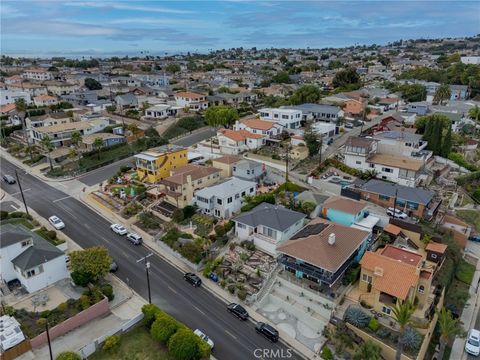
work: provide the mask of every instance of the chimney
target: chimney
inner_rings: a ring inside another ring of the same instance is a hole
[[[332,246],[336,243],[335,242],[336,238],[334,233],[330,233],[328,239],[328,244]]]

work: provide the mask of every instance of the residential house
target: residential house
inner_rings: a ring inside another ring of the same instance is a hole
[[[188,108],[193,111],[199,111],[208,108],[209,103],[208,103],[206,95],[192,92],[179,92],[174,95],[175,99],[177,105],[183,108],[187,107]]]
[[[7,84],[7,89],[14,92],[27,92],[30,96],[31,97],[44,95],[48,95],[48,91],[46,86],[42,85],[43,84],[33,83],[24,82],[22,83],[16,83],[8,85]]]
[[[243,198],[247,195],[252,196],[256,196],[256,183],[251,181],[244,180],[232,177],[219,184],[202,189],[196,192],[194,202],[203,213],[219,218],[227,219],[240,211],[243,202]]]
[[[58,96],[66,95],[74,92],[80,90],[80,86],[78,84],[66,83],[68,82],[55,81],[51,80],[53,81],[47,81],[43,83],[47,88],[48,92]]]
[[[425,248],[426,253],[426,260],[439,265],[440,267],[446,256],[446,251],[448,246],[444,244],[431,241],[433,242],[429,242]]]
[[[218,142],[219,144],[221,154],[227,154],[236,155],[241,153],[245,151],[254,150],[259,148],[266,144],[266,135],[250,133],[249,131],[243,130],[220,129],[217,133]]]
[[[273,121],[279,124],[288,131],[298,129],[301,127],[302,115],[302,111],[293,109],[279,108],[263,108],[259,110],[261,120]]]
[[[315,205],[315,209],[309,215],[311,219],[318,217],[320,215],[323,204],[328,198],[329,200],[329,196],[314,192],[310,190],[306,190],[306,191],[301,192],[295,199],[300,202],[304,203],[305,202],[309,202]]]
[[[138,154],[134,155],[136,162],[137,173],[140,180],[150,183],[157,183],[170,176],[170,171],[185,166],[188,162],[187,149],[183,147],[169,144],[144,151]]]
[[[437,267],[437,263],[427,261],[426,256],[419,253],[389,245],[374,252],[366,252],[360,262],[361,266],[361,274],[358,288],[360,292],[359,299],[372,307],[373,311],[389,316],[393,316],[392,310],[399,302],[408,300],[417,304],[414,316],[423,320],[435,307],[434,301],[435,297],[435,288],[432,284],[433,277]]]
[[[242,106],[244,104],[254,104],[257,99],[257,94],[249,92],[241,92],[234,94],[226,93],[222,93],[210,96],[207,96],[207,100],[208,100],[211,106],[225,105],[229,106],[238,107]]]
[[[429,104],[426,102],[411,102],[413,103],[409,103],[407,107],[407,111],[410,113],[414,113],[417,115],[422,116],[427,114],[429,110]]]
[[[11,103],[9,104],[8,104],[0,106],[0,116],[7,116],[15,112],[16,110],[16,105],[15,103]]]
[[[250,160],[242,159],[234,164],[232,170],[232,175],[235,177],[240,178],[245,180],[256,181],[265,173],[265,168],[264,164]]]
[[[401,113],[396,112],[382,115],[378,118],[378,124],[373,126],[371,132],[373,133],[394,130],[401,130],[404,126],[405,120]]]
[[[60,250],[52,244],[22,225],[6,224],[2,224],[0,231],[1,239],[0,246],[2,255],[0,258],[0,269],[1,279],[6,282],[16,279],[18,279],[26,290],[30,293],[41,290],[58,281],[70,277],[66,267],[66,258],[64,252]]]
[[[212,166],[216,168],[221,169],[221,176],[225,178],[233,176],[233,168],[235,164],[242,160],[242,157],[237,155],[224,155],[224,156],[217,158],[212,159]]]
[[[298,278],[318,284],[322,284],[331,287],[338,281],[349,266],[360,259],[366,248],[369,236],[368,232],[334,223],[321,219],[315,219],[308,224],[290,239],[277,247],[277,252],[280,254],[277,260],[284,270],[291,272]]]
[[[121,109],[130,108],[134,108],[138,106],[138,102],[137,98],[134,94],[130,93],[126,93],[126,94],[117,95],[115,98],[115,103],[117,104],[117,108]]]
[[[18,75],[14,75],[12,76],[11,76],[4,78],[4,83],[7,85],[22,83],[23,81],[23,77]]]
[[[262,203],[253,209],[234,218],[235,228],[235,236],[241,240],[249,240],[259,249],[272,255],[275,255],[277,246],[288,240],[295,234],[302,229],[306,215],[286,208],[282,206],[275,205],[267,203]]]
[[[221,179],[221,170],[214,167],[209,167],[192,164],[188,164],[179,168],[171,170],[171,175],[160,181],[160,185],[159,190],[165,194],[165,200],[178,208],[182,208],[192,203],[195,191],[213,185]]]
[[[265,135],[269,138],[274,137],[280,134],[283,130],[282,126],[279,125],[274,122],[261,120],[254,118],[252,119],[246,119],[237,121],[233,127],[234,130],[245,130],[251,133],[256,134],[260,134]]]
[[[179,110],[181,110],[182,109],[177,106],[173,106],[166,104],[158,104],[153,106],[146,109],[145,112],[145,117],[149,119],[165,119],[170,116],[176,116]]]
[[[34,136],[31,132],[33,128],[44,127],[53,125],[64,124],[68,123],[73,122],[72,118],[64,112],[54,112],[56,113],[51,113],[43,115],[37,116],[29,116],[25,118],[25,125],[26,129],[29,133],[29,137],[31,138]]]
[[[331,221],[346,226],[350,226],[363,219],[366,215],[366,204],[350,199],[339,196],[334,196],[323,202],[321,210],[321,215]]]
[[[125,142],[125,137],[120,135],[109,133],[100,132],[86,135],[82,137],[82,140],[79,146],[87,151],[95,150],[94,142],[98,138],[102,139],[103,143],[102,147],[108,147],[119,144]]]
[[[38,96],[34,97],[34,104],[39,107],[41,107],[55,105],[59,102],[58,101],[56,97],[47,95],[40,95],[42,96]]]
[[[422,135],[413,133],[400,129],[401,130],[387,131],[378,133],[373,136],[373,139],[377,140],[377,151],[382,154],[397,155],[419,159],[426,161],[432,157],[432,152],[425,149],[427,148],[428,142],[423,140]]]
[[[86,90],[82,91],[77,91],[67,94],[61,96],[62,99],[73,104],[78,105],[85,106],[89,104],[96,103],[98,102],[98,97],[96,92],[92,90]]]
[[[112,85],[118,86],[135,87],[140,87],[142,84],[141,80],[134,77],[124,76],[116,76],[111,78],[111,81]]]
[[[463,221],[454,216],[450,215],[445,215],[441,222],[441,228],[452,234],[454,240],[460,247],[460,248],[464,249],[467,243],[468,238],[469,238],[472,231],[472,227]]]
[[[451,94],[450,99],[452,101],[463,101],[469,98],[469,89],[467,85],[449,85],[450,90]]]
[[[28,69],[23,72],[22,76],[24,79],[33,80],[44,81],[53,79],[53,77],[51,73],[44,69],[38,68],[31,68],[33,69]]]
[[[131,74],[131,77],[138,79],[143,83],[153,88],[163,88],[168,86],[169,84],[169,79],[166,75],[166,74],[161,75],[151,74]]]
[[[395,207],[409,215],[419,218],[431,218],[437,211],[441,201],[436,197],[434,192],[420,188],[414,188],[390,183],[376,179],[372,179],[360,187],[361,198],[369,201],[386,208]]]
[[[29,93],[24,91],[20,91],[2,90],[0,93],[0,106],[1,106],[14,103],[18,99],[24,99],[24,100],[26,104],[30,104],[32,102],[31,97]]]
[[[306,103],[301,105],[291,106],[286,106],[283,108],[298,110],[302,111],[302,120],[307,121],[313,121],[315,122],[320,121],[330,123],[330,122],[335,123],[339,120],[338,119],[344,116],[344,111],[338,106],[323,104]]]

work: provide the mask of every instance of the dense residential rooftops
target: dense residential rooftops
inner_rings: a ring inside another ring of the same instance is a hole
[[[397,191],[397,198],[403,200],[409,201],[420,204],[426,205],[432,200],[434,196],[434,192],[420,188],[413,188],[401,185],[391,183],[376,179],[372,179],[363,185],[362,189],[366,191],[394,198]]]
[[[325,220],[317,218],[308,224],[290,240],[281,245],[276,249],[280,252],[332,272],[336,272],[361,245],[369,235],[369,232],[341,225]],[[333,233],[335,237],[334,243],[330,245],[329,240]]]
[[[267,203],[261,203],[253,209],[235,218],[234,221],[253,227],[260,225],[262,225],[278,231],[284,231],[299,221],[305,218],[306,215],[286,208],[282,206],[279,206]]]

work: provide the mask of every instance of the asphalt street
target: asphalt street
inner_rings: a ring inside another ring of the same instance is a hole
[[[149,258],[151,265],[150,274],[153,302],[193,329],[202,329],[215,343],[214,356],[219,359],[234,360],[257,359],[253,352],[257,349],[271,349],[281,356],[262,357],[266,359],[300,359],[299,355],[288,356],[287,346],[282,343],[273,344],[256,333],[252,322],[241,322],[226,311],[226,304],[207,290],[202,288],[194,288],[182,279],[182,273],[160,257],[155,254]],[[22,185],[27,204],[45,219],[55,214],[65,222],[66,226],[63,232],[84,248],[99,245],[105,245],[120,268],[116,275],[147,300],[148,293],[144,266],[136,260],[151,252],[147,248],[130,244],[126,239],[113,233],[110,229],[110,222],[78,200],[28,174],[2,158],[0,164],[1,174],[13,174],[17,168]],[[21,201],[18,184],[10,185],[2,182],[0,186],[8,193]]]
[[[217,131],[211,128],[207,128],[202,130],[181,138],[172,142],[173,144],[181,146],[187,147],[191,146],[208,138],[215,135]]]

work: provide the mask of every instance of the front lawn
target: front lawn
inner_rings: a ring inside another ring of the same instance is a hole
[[[24,226],[29,229],[33,229],[34,226],[31,223],[31,222],[24,218],[10,218],[12,219],[2,220],[2,225],[5,224],[19,224]]]
[[[474,226],[477,232],[480,232],[480,212],[479,212],[475,210],[457,210],[456,213],[457,216],[468,223]]]
[[[55,246],[59,245],[65,242],[65,240],[57,238],[56,231],[52,230],[49,230],[42,226],[42,227],[34,232]]]
[[[100,349],[88,358],[90,360],[167,360],[171,359],[166,348],[152,338],[147,329],[141,325],[120,336],[117,348],[106,351]]]
[[[476,268],[475,266],[469,263],[464,260],[461,260],[456,272],[456,278],[466,284],[470,285],[473,279],[473,278]]]

